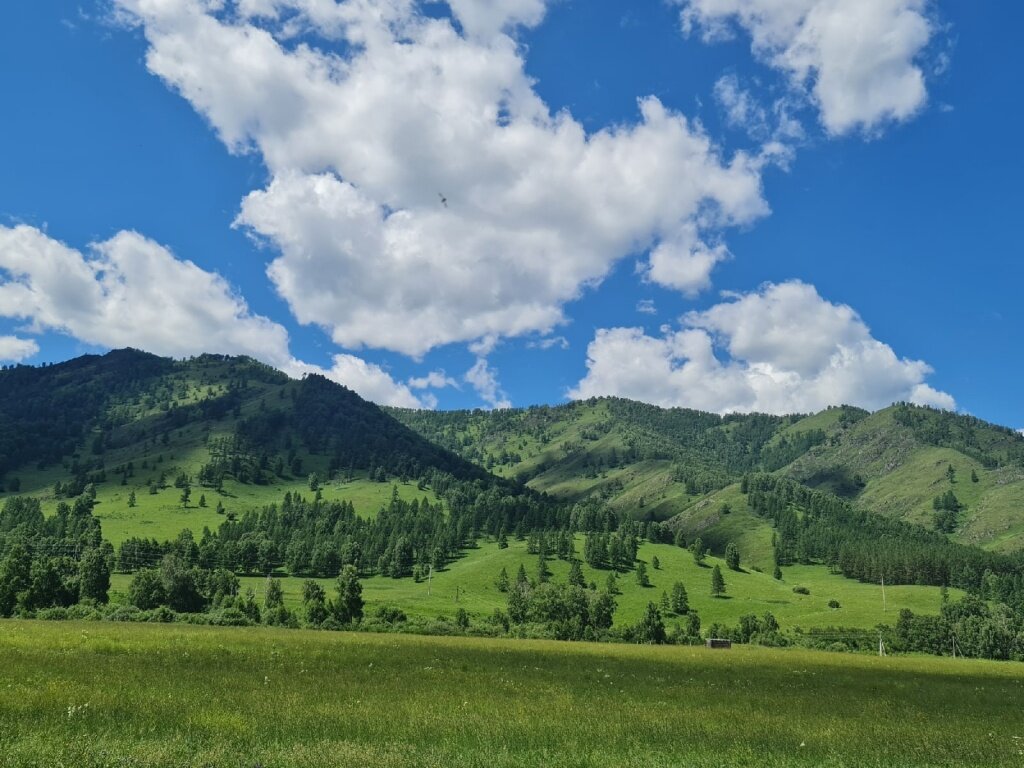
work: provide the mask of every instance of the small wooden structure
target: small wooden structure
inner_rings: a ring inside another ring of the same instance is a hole
[[[732,645],[732,641],[728,639],[708,638],[706,641],[706,647],[709,649],[731,649]]]

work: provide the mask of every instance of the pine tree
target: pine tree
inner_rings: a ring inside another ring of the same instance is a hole
[[[495,585],[499,592],[504,593],[508,591],[510,584],[510,580],[506,568],[503,567],[500,572],[495,582]]]
[[[773,578],[777,580],[782,580],[783,576],[780,566],[776,563],[774,567],[773,574]]]
[[[687,592],[683,583],[678,581],[673,584],[670,602],[670,607],[673,613],[680,615],[688,613],[689,609]]]
[[[652,557],[651,565],[653,569],[658,570],[660,569],[660,560],[656,555]]]
[[[585,581],[581,565],[578,560],[573,560],[570,566],[568,577],[568,582],[570,585],[582,588],[585,586]]]
[[[636,567],[635,575],[638,585],[642,587],[649,587],[650,583],[645,563],[639,562]]]
[[[606,591],[611,595],[619,594],[618,583],[618,579],[615,572],[610,572],[606,581]]]
[[[728,568],[735,571],[740,571],[740,553],[738,548],[733,542],[729,542],[726,547],[725,556],[726,563]]]
[[[128,504],[129,508],[135,508],[137,501],[135,490],[131,490],[128,497]]]
[[[699,565],[704,562],[706,554],[702,540],[698,537],[691,543],[690,548],[695,563]]]
[[[726,587],[724,578],[720,568],[716,563],[712,571],[711,578],[711,592],[712,596],[717,597],[723,596],[726,592]]]
[[[524,565],[520,563],[516,578],[516,587],[521,587],[529,585],[529,579],[526,571]]]

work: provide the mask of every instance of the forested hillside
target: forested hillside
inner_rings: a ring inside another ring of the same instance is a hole
[[[873,641],[863,633],[888,618],[878,588],[884,580],[907,616],[900,616],[903,649],[932,648],[953,627],[978,656],[1024,656],[1024,564],[1013,539],[1024,442],[1018,434],[977,420],[901,404],[875,414],[844,406],[809,416],[719,415],[606,399],[522,410],[437,413],[381,409],[318,375],[297,381],[249,359],[208,356],[177,362],[126,349],[41,368],[17,367],[0,371],[0,497],[0,615],[93,615],[135,620],[172,620],[180,614],[218,623],[264,623],[338,628],[347,626],[576,639],[694,642],[702,635],[701,611],[712,634],[768,644],[840,642],[798,629],[825,630],[837,617],[849,623],[841,642],[858,648]],[[1011,523],[1008,536],[983,539],[989,550],[968,545],[998,501]],[[362,582],[377,604],[364,623]],[[968,601],[947,609],[947,588]]]
[[[665,409],[617,399],[597,399],[560,406],[500,411],[429,412],[393,410],[394,415],[426,437],[495,472],[525,480],[532,487],[572,501],[595,497],[640,520],[667,520],[679,515],[678,525],[692,532],[704,531],[713,542],[726,537],[718,529],[725,524],[729,538],[747,536],[763,552],[766,530],[756,533],[718,512],[736,498],[733,487],[747,471],[775,472],[849,500],[855,508],[902,519],[964,542],[1010,552],[1024,547],[1024,438],[1014,431],[970,417],[900,403],[874,414],[852,407],[832,408],[811,416],[717,415],[682,409]]]

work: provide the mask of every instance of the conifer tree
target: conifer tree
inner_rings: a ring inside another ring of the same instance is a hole
[[[712,571],[711,578],[711,594],[715,597],[719,597],[724,595],[726,591],[725,581],[720,568],[716,563]]]

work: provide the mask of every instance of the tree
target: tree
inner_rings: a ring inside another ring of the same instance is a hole
[[[580,562],[577,560],[573,560],[570,566],[568,577],[568,584],[582,588],[585,587],[585,581],[584,576]]]
[[[198,504],[200,508],[205,508],[207,507],[207,503],[206,499],[205,494],[201,494]]]
[[[311,492],[316,492],[320,489],[321,481],[319,476],[315,471],[308,476],[308,485]]]
[[[160,575],[167,605],[174,610],[180,612],[193,613],[202,611],[205,606],[205,599],[201,593],[197,581],[197,570],[189,567],[187,563],[175,554],[169,554],[162,559],[160,567]]]
[[[499,592],[504,593],[508,592],[510,585],[510,580],[506,568],[503,567],[500,572],[495,582],[495,585]]]
[[[689,548],[693,556],[695,563],[699,565],[704,563],[706,552],[702,540],[697,536],[691,544]]]
[[[32,558],[26,548],[17,543],[12,546],[7,555],[0,564],[0,616],[11,616],[18,601],[18,594],[30,587],[31,579]]]
[[[609,594],[614,595],[619,594],[618,579],[615,572],[610,572],[606,581],[606,590]]]
[[[191,490],[190,486],[186,484],[182,489],[180,500],[184,507],[188,507],[188,504],[191,497]]]
[[[682,582],[676,581],[673,586],[670,601],[670,607],[673,613],[680,615],[684,615],[689,611],[688,596],[686,589]]]
[[[715,565],[712,571],[711,578],[711,596],[718,597],[725,595],[726,591],[726,586],[725,581],[719,566]]]
[[[956,471],[952,464],[949,464],[946,471],[946,477],[948,481],[952,484],[956,483]]]
[[[734,571],[740,571],[740,553],[738,548],[734,542],[729,542],[726,547],[725,556],[726,563],[728,568]]]
[[[517,572],[515,585],[521,587],[529,585],[529,580],[524,566],[521,562]]]
[[[686,540],[684,532],[681,529],[676,531],[673,542],[676,547],[683,548],[687,547]]]
[[[137,500],[135,490],[131,490],[128,497],[128,504],[129,508],[133,508],[137,505]]]
[[[780,567],[777,562],[774,566],[773,574],[773,578],[777,580],[782,580],[783,574]]]
[[[108,594],[110,586],[110,571],[105,554],[98,548],[92,548],[85,553],[79,564],[79,590],[80,600],[104,604],[108,602]]]
[[[638,585],[642,587],[649,587],[650,583],[645,563],[639,562],[637,565],[635,574]]]
[[[550,573],[547,567],[547,556],[543,548],[541,548],[538,554],[537,577],[538,583],[547,583]]]
[[[128,600],[130,604],[142,610],[151,610],[165,603],[166,598],[160,573],[158,569],[145,569],[137,571],[129,586]]]
[[[344,565],[337,581],[337,601],[334,605],[334,616],[342,624],[348,624],[360,621],[363,616],[364,601],[362,597],[362,586],[359,580],[356,568],[352,565]]]
[[[666,640],[666,633],[664,623],[660,612],[654,602],[649,602],[643,616],[640,621],[634,628],[633,634],[637,643],[648,644],[663,644]]]
[[[284,605],[283,594],[283,589],[280,579],[267,577],[264,601],[264,608],[268,610],[276,609]]]
[[[978,483],[979,481],[979,477],[976,471],[977,470],[972,469],[971,476],[971,482],[974,483]]]
[[[305,610],[307,624],[314,627],[320,626],[328,617],[328,612],[326,604],[326,593],[322,586],[313,580],[306,580],[303,584],[303,602]]]
[[[660,569],[660,560],[656,555],[652,557],[651,565],[653,569],[658,570]]]

